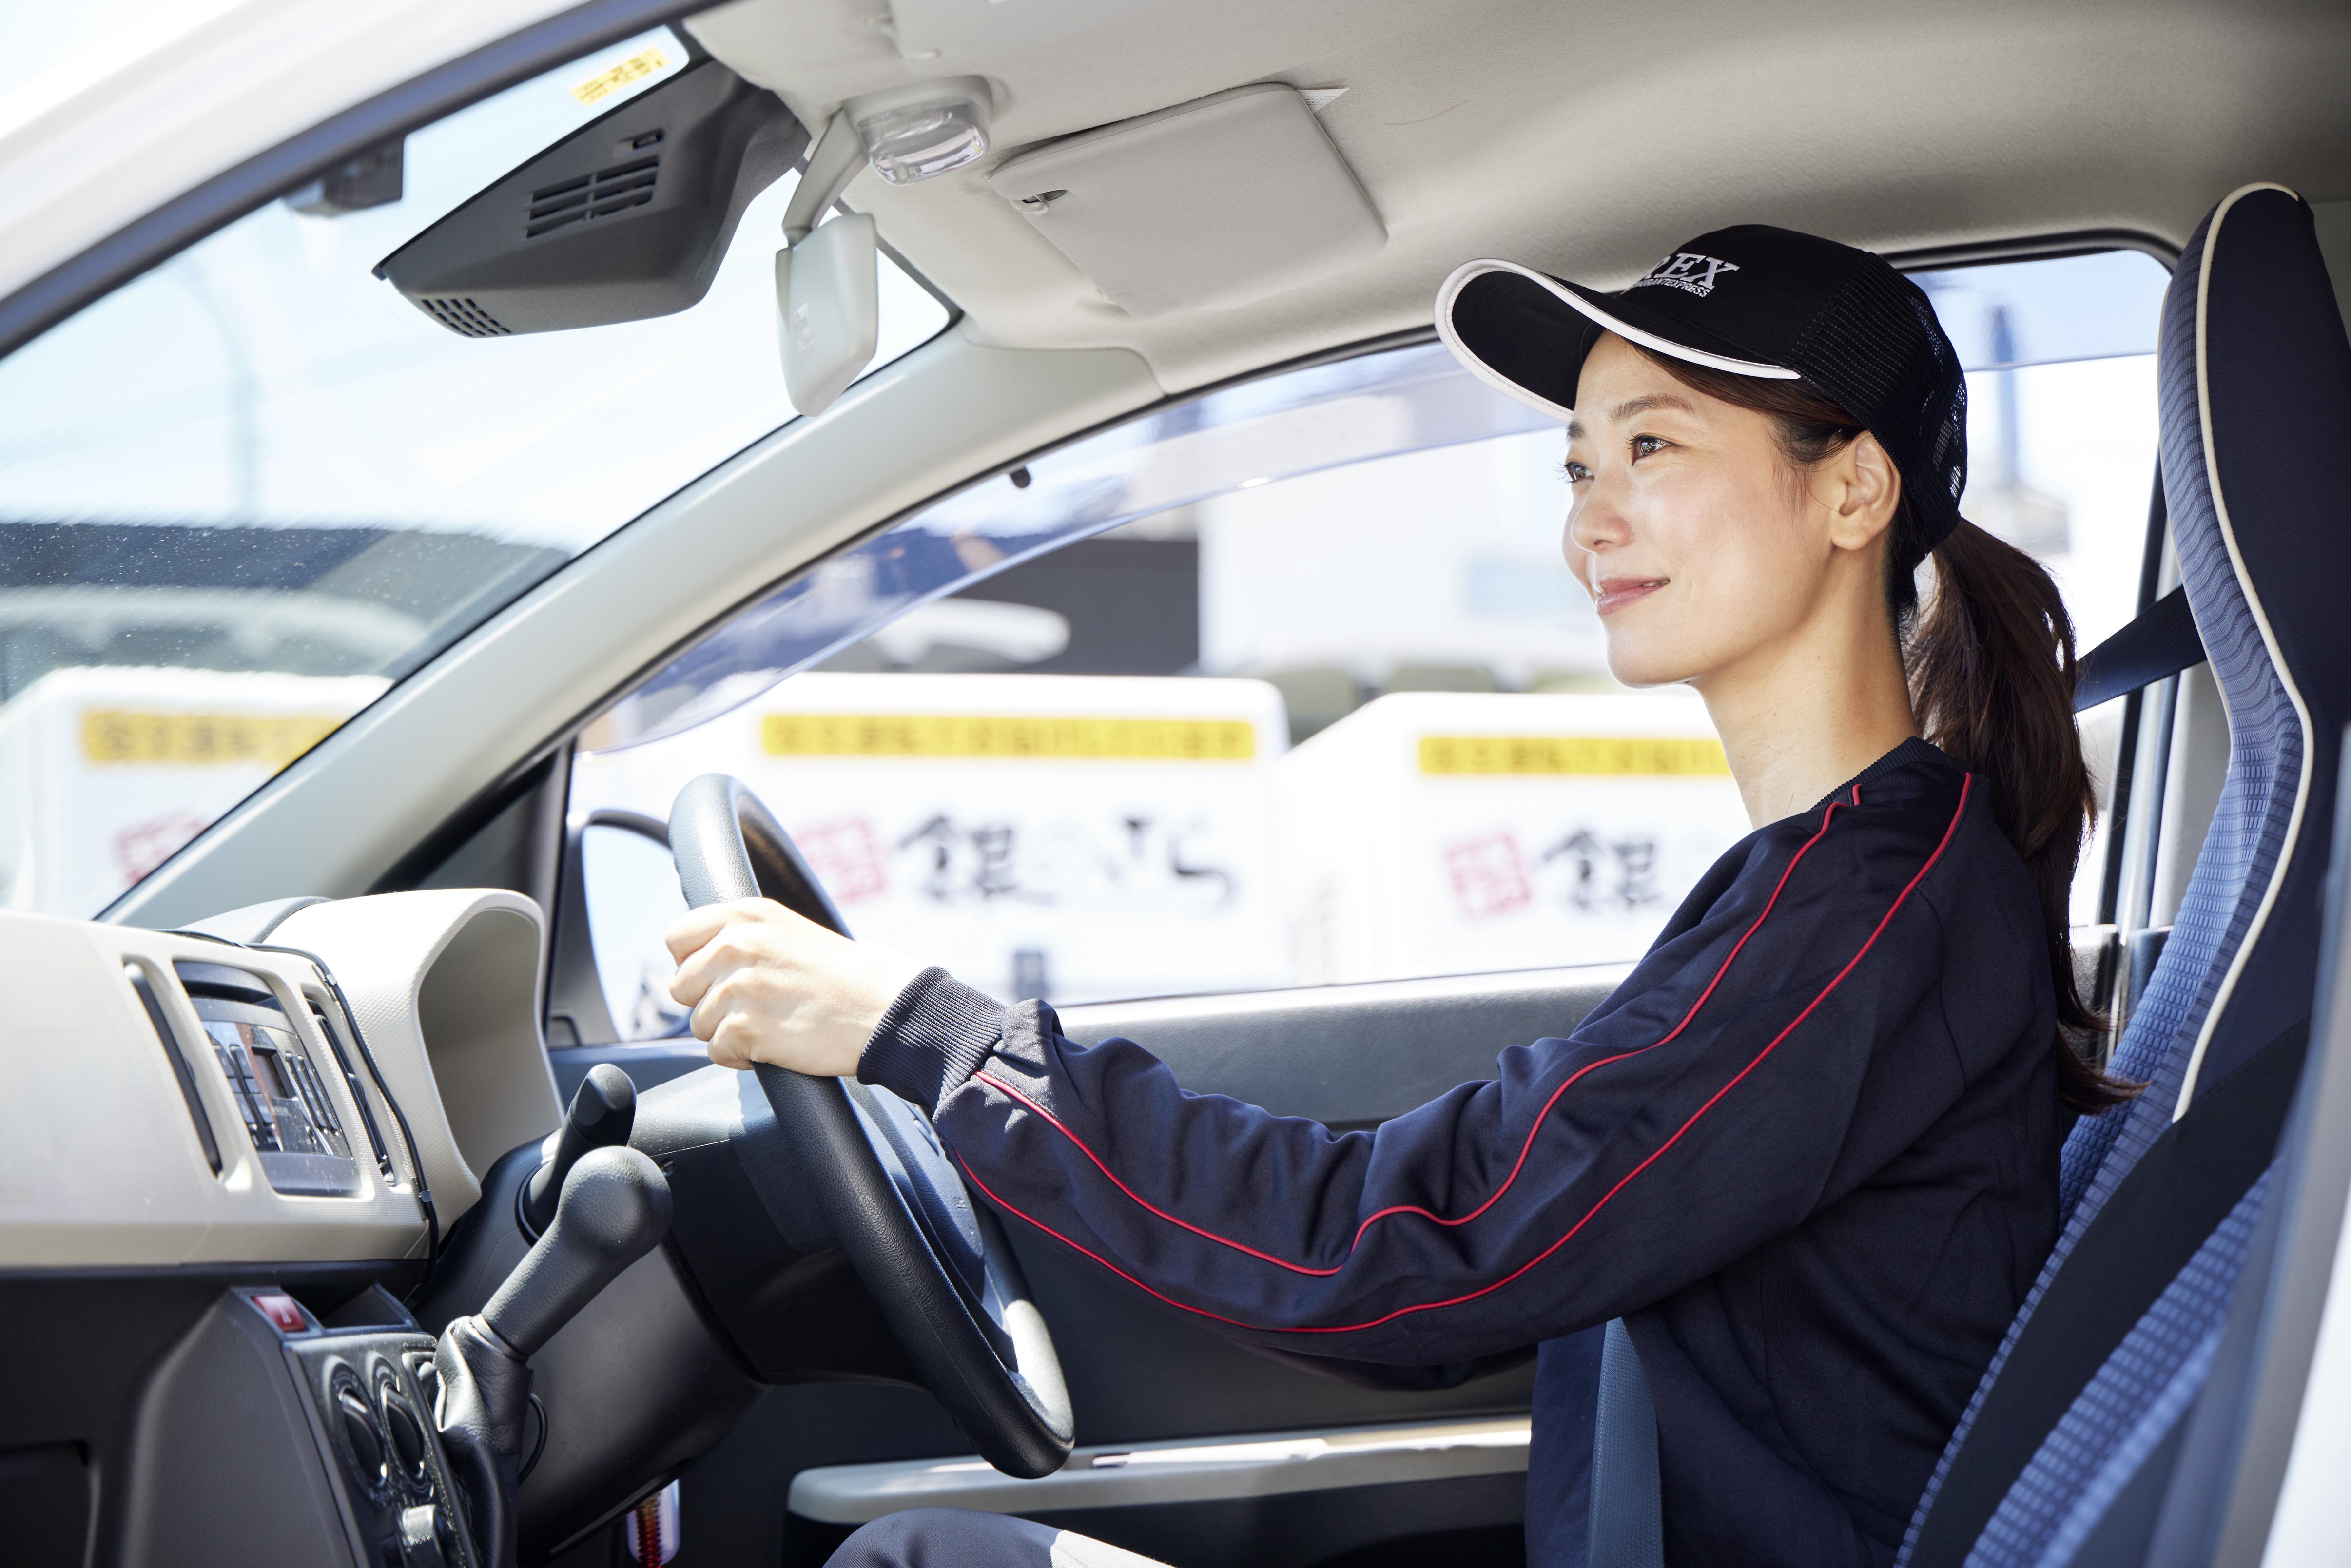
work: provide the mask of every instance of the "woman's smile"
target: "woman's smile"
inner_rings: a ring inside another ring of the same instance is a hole
[[[1599,579],[1595,586],[1594,605],[1599,615],[1605,616],[1667,584],[1670,578],[1645,578],[1630,576],[1610,576]]]

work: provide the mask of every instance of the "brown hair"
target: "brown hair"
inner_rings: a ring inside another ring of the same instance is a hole
[[[2062,1102],[2071,1110],[2094,1115],[2130,1099],[2142,1086],[2108,1076],[2080,1053],[2068,1037],[2087,1037],[2107,1027],[2077,991],[2070,936],[2069,895],[2081,847],[2095,810],[2095,797],[2073,714],[2077,666],[2071,620],[2054,581],[2032,557],[1965,520],[1929,552],[1907,492],[1891,526],[1886,561],[1886,597],[1916,716],[1924,737],[1990,784],[1994,819],[2024,862],[2041,903],[2056,1004],[2058,1078]],[[1782,456],[1798,471],[1811,469],[1848,444],[1866,428],[1807,382],[1748,377],[1691,364],[1641,349],[1643,355],[1694,391],[1773,419]],[[1918,602],[1915,570],[1931,552],[1936,589],[1923,608]]]

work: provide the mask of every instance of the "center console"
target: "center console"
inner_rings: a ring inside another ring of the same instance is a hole
[[[273,1191],[317,1197],[350,1197],[362,1190],[351,1141],[321,1072],[274,994],[253,974],[232,966],[181,961],[173,967],[235,1098],[246,1134]],[[358,1078],[321,1013],[321,1037],[339,1058],[328,1065],[345,1083],[367,1127],[368,1143],[381,1170],[390,1173],[392,1166]]]
[[[272,1568],[486,1568],[468,1534],[468,1511],[434,1427],[433,1393],[418,1370],[430,1365],[434,1343],[387,1291],[371,1287],[323,1320],[276,1285],[237,1285],[223,1291],[156,1372],[141,1420],[150,1437],[124,1498],[130,1511],[119,1561],[149,1568],[194,1568],[227,1562]]]
[[[432,1377],[434,1341],[421,1333],[280,1329],[287,1365],[308,1398],[324,1459],[339,1475],[362,1563],[402,1568],[477,1568],[459,1501],[434,1429],[427,1383]],[[267,1317],[294,1305],[282,1294],[260,1293],[251,1298]]]

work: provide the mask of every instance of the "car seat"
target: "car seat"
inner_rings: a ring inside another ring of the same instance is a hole
[[[2165,494],[2187,595],[2228,711],[2231,745],[2225,783],[2172,934],[2120,1040],[2113,1069],[2147,1085],[2129,1106],[2078,1124],[2063,1152],[2061,1237],[1948,1447],[1915,1516],[1899,1562],[1907,1568],[2000,1568],[2145,1561],[2187,1416],[2202,1386],[2267,1192],[2265,1178],[2301,1070],[2319,960],[2322,897],[2335,814],[2339,738],[2351,714],[2351,536],[2334,469],[2351,422],[2351,352],[2307,205],[2283,187],[2257,183],[2230,194],[2195,231],[2167,293],[2158,346],[2160,446]]]

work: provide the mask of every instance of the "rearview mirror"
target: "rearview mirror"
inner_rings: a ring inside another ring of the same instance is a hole
[[[778,252],[775,264],[780,345],[788,397],[799,414],[811,416],[822,412],[846,390],[871,361],[878,345],[878,245],[875,220],[868,214],[843,214],[831,218],[798,244]]]

